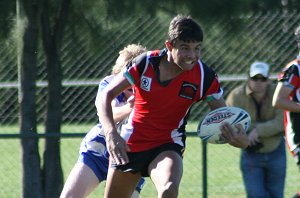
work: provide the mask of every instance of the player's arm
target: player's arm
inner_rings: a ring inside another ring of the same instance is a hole
[[[278,82],[277,86],[274,93],[272,104],[274,107],[293,112],[300,112],[300,103],[295,102],[289,99],[289,96],[293,89],[291,86],[286,85],[282,82]]]
[[[226,142],[235,147],[239,148],[243,148],[243,149],[247,148],[250,144],[250,142],[246,133],[241,124],[239,124],[235,126],[231,126],[230,124],[226,123],[222,125],[220,129],[221,131],[221,136]]]
[[[210,106],[211,111],[212,110],[222,107],[226,106],[224,99],[222,97],[219,99],[212,100],[208,102],[207,101],[209,108]]]
[[[119,122],[123,120],[129,115],[132,110],[133,106],[133,101],[131,97],[126,104],[121,106],[117,106],[117,103],[115,98],[114,101],[113,99],[111,107],[112,106],[113,119],[115,123]],[[101,111],[100,110],[101,101],[100,103],[99,99],[96,103],[97,112]]]
[[[133,106],[134,98],[130,97],[125,105],[119,106],[116,98],[113,99],[111,103],[112,105],[113,118],[115,123],[119,122],[126,118],[130,113],[132,110]],[[108,84],[107,82],[102,82],[104,83],[100,83],[96,99],[95,104],[98,113],[100,111],[101,103],[102,93],[104,89]],[[98,114],[99,116],[99,113]]]
[[[128,99],[126,104],[121,106],[117,106],[116,102],[114,99],[112,102],[112,106],[113,118],[115,123],[119,122],[125,119],[131,112],[133,107],[134,98],[133,96]]]
[[[246,148],[248,147],[250,143],[246,133],[242,125],[231,126],[230,124],[226,123],[222,125],[220,129],[222,133],[221,132],[221,136],[225,141],[226,142],[235,147],[242,148]],[[221,96],[221,98],[209,101],[208,104],[211,109],[212,110],[217,108],[226,106],[224,99]]]
[[[205,73],[206,73],[205,78],[204,78],[207,83],[204,86],[204,98],[203,98],[207,103],[211,110],[213,110],[217,108],[226,106],[226,104],[223,98],[223,90],[221,89],[219,81],[217,76],[214,71],[210,68],[208,67],[204,67]],[[225,142],[226,142],[233,146],[241,148],[245,148],[249,145],[249,141],[245,131],[242,126],[242,125],[231,126],[230,124],[226,123],[221,126],[220,130],[222,131],[221,136]]]
[[[118,133],[115,124],[113,117],[112,106],[112,100],[119,94],[131,85],[129,83],[122,73],[119,73],[102,92],[102,96],[100,101],[99,110],[99,117],[103,126],[107,144],[108,151],[113,160],[118,164],[124,164],[128,163],[128,157],[126,153],[130,150],[125,141]]]

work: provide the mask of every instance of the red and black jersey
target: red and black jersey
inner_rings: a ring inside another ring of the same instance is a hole
[[[288,64],[287,64],[287,65],[279,75],[278,80],[284,84],[284,85],[289,87],[293,90],[292,91],[289,96],[290,100],[294,101],[295,102],[300,102],[300,61],[296,59]],[[292,112],[288,111],[284,111],[284,121],[285,133],[288,146],[291,152],[292,151],[300,144],[300,113]]]
[[[216,74],[212,69],[200,61],[196,63],[192,70],[184,71],[173,79],[166,82],[160,82],[159,77],[159,64],[162,58],[167,52],[166,48],[165,50],[150,51],[139,56],[130,63],[129,62],[128,68],[124,71],[124,75],[134,87],[135,97],[134,109],[130,116],[130,122],[122,128],[121,135],[127,142],[133,153],[150,149],[166,143],[173,142],[185,147],[185,128],[187,115],[192,105],[201,100],[211,100],[215,98],[219,99],[223,93]]]

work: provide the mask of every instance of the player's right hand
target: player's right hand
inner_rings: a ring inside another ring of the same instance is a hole
[[[131,96],[127,99],[127,103],[130,104],[130,108],[132,109],[134,105],[134,102],[135,98],[133,94],[132,96]]]
[[[245,148],[249,146],[250,142],[246,133],[242,125],[240,124],[233,126],[227,123],[225,123],[220,127],[221,132],[220,136],[222,140],[223,140],[231,145],[235,147],[241,148]]]

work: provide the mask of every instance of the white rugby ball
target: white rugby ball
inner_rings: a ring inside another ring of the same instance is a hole
[[[237,124],[241,124],[245,130],[246,131],[247,131],[251,123],[251,118],[247,111],[241,108],[235,107],[222,107],[212,111],[207,114],[199,125],[198,128],[197,133],[200,138],[204,141],[210,143],[217,144],[221,144],[226,143],[220,138],[220,134],[221,132],[220,127],[223,123],[227,122],[231,125],[233,126]]]

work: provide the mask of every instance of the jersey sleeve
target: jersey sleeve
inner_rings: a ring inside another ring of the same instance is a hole
[[[123,76],[128,80],[131,85],[138,84],[140,81],[141,76],[144,70],[147,65],[147,54],[146,52],[138,56],[128,63],[127,67],[123,69]]]
[[[101,98],[101,95],[103,91],[111,81],[113,79],[113,75],[109,75],[111,76],[108,76],[101,80],[98,86],[98,89],[95,102],[95,105],[97,105],[97,104]],[[118,104],[124,101],[124,93],[121,93],[121,94],[117,96],[117,97],[113,99],[116,103],[117,104]]]
[[[217,75],[213,69],[204,64],[203,63],[204,77],[203,94],[202,99],[208,102],[213,100],[217,100],[221,98],[223,95],[223,89],[222,89]]]
[[[283,83],[285,85],[292,88],[297,87],[298,87],[299,78],[299,74],[298,67],[295,65],[290,65],[292,66],[287,67],[280,73],[278,77],[278,81]]]
[[[97,104],[101,96],[101,94],[105,87],[109,84],[110,80],[110,79],[109,77],[105,77],[105,78],[101,80],[98,86],[98,89],[96,97],[95,104]]]

